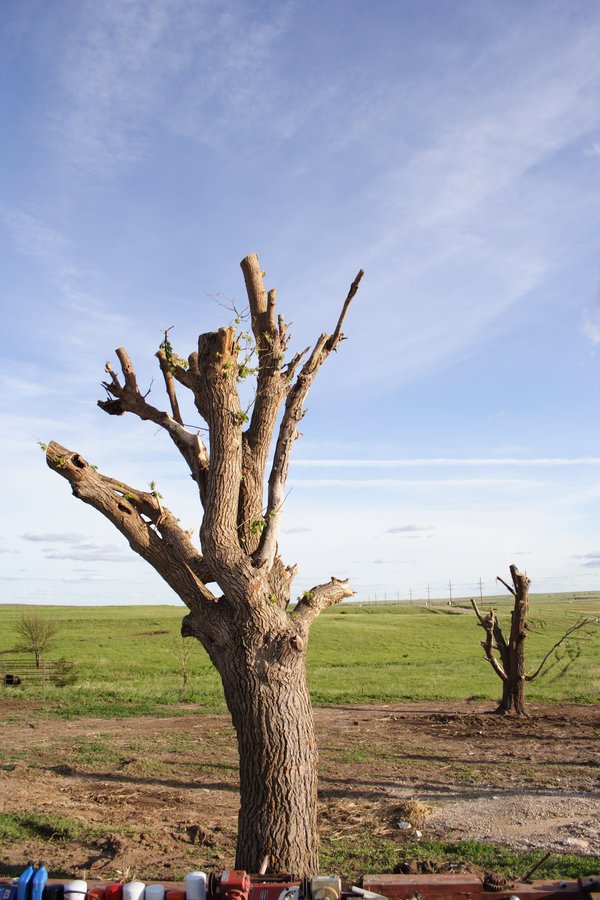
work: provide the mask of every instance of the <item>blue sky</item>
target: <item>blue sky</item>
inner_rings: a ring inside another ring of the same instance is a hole
[[[96,407],[105,363],[122,344],[130,351],[141,383],[150,385],[162,329],[173,325],[172,342],[182,356],[193,350],[198,334],[227,322],[216,293],[243,303],[242,256],[257,251],[299,348],[334,325],[346,290],[360,266],[367,272],[344,329],[348,339],[322,370],[311,397],[292,469],[281,548],[286,561],[299,563],[298,592],[332,576],[350,577],[360,597],[447,595],[449,579],[460,596],[494,588],[493,579],[513,562],[528,571],[536,591],[600,589],[600,465],[598,391],[600,324],[600,6],[593,0],[513,2],[509,0],[420,0],[245,2],[190,0],[3,0],[0,25],[1,107],[0,269],[4,347],[0,363],[3,402],[0,602],[176,602],[173,594],[100,515],[72,498],[67,484],[47,469],[37,441],[57,440],[87,457],[105,472],[140,487],[155,479],[166,503],[187,526],[197,528],[200,514],[188,477],[162,433],[130,417],[110,418]]]

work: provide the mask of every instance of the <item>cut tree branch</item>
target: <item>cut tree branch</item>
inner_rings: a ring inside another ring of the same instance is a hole
[[[351,286],[334,332],[331,337],[325,333],[320,336],[315,345],[310,356],[299,372],[293,385],[289,390],[282,419],[280,424],[268,486],[268,498],[265,525],[258,548],[254,555],[253,564],[259,568],[266,565],[268,570],[272,567],[277,549],[277,540],[280,518],[279,514],[284,500],[285,488],[293,444],[298,435],[297,425],[304,415],[303,405],[309,390],[320,367],[331,352],[336,349],[343,337],[341,329],[347,310],[357,290],[364,273],[360,270]]]
[[[594,618],[585,618],[568,629],[562,636],[550,649],[545,656],[536,670],[532,674],[528,674],[524,677],[526,681],[532,681],[539,675],[547,661],[550,657],[561,644],[575,632],[589,625],[595,624],[599,621]]]
[[[333,576],[329,582],[313,587],[310,591],[306,591],[300,599],[291,614],[294,620],[307,629],[323,610],[344,600],[355,595],[355,591],[350,587],[348,579],[338,579]]]
[[[202,556],[193,545],[188,534],[180,527],[175,518],[162,504],[156,494],[137,490],[100,473],[79,454],[51,441],[45,454],[48,466],[68,481],[75,496],[99,511],[125,536],[133,550],[150,563],[190,609],[198,615],[205,615],[208,609],[215,607],[216,598],[203,582],[201,573],[209,580],[210,574],[203,564]],[[174,566],[174,559],[183,564]]]
[[[494,641],[498,647],[498,642],[497,638],[498,632],[501,640],[505,645],[505,642],[496,618],[494,610],[490,609],[488,613],[485,617],[480,612],[474,599],[471,599],[471,603],[481,626],[484,630],[486,634],[486,639],[480,642],[486,656],[492,667],[496,673],[503,681],[507,681],[507,673],[500,662],[493,653]],[[497,648],[502,652],[500,647]]]
[[[514,596],[516,596],[516,592],[514,588],[511,586],[499,576],[498,577],[497,575],[496,580],[504,585],[509,592]]]
[[[139,390],[136,377],[129,356],[124,348],[118,348],[116,354],[120,363],[125,383],[123,386],[108,361],[105,368],[110,377],[110,382],[103,382],[103,387],[115,400],[98,401],[98,406],[110,415],[123,415],[126,411],[136,415],[142,420],[154,422],[167,431],[179,451],[189,466],[192,476],[202,490],[205,479],[205,472],[209,463],[208,451],[200,438],[183,427],[181,422],[147,402]]]

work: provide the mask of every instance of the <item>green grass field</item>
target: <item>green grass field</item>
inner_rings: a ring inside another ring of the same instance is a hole
[[[0,604],[0,664],[10,668],[11,651],[17,642],[15,626],[22,612],[35,612],[60,624],[60,633],[48,660],[64,656],[77,665],[78,683],[71,687],[23,686],[2,688],[5,698],[42,698],[57,715],[139,715],[183,712],[190,702],[212,709],[224,705],[219,679],[201,646],[194,641],[189,661],[190,677],[187,687],[183,686],[179,658],[182,642],[178,632],[184,608],[163,606],[64,607],[24,606]],[[498,699],[501,684],[485,660],[479,643],[483,633],[466,601],[455,600],[455,606],[377,606],[346,604],[324,612],[312,629],[309,650],[309,682],[315,704],[415,700]],[[600,694],[600,629],[596,627],[591,634],[577,633],[548,664],[546,673],[526,687],[529,701],[595,702]],[[532,595],[527,652],[528,668],[532,671],[548,649],[568,627],[584,616],[598,615],[600,605],[597,594]],[[499,597],[486,600],[481,606],[493,605],[506,620],[511,598]]]

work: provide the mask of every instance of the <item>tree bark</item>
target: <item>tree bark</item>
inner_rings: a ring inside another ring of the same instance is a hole
[[[510,570],[514,588],[512,592],[515,598],[513,609],[511,613],[511,626],[508,644],[508,665],[507,678],[503,685],[503,695],[498,707],[498,712],[505,714],[513,713],[519,716],[526,716],[524,696],[524,686],[526,677],[525,662],[525,642],[527,634],[528,597],[530,581],[526,574],[519,571],[515,565],[511,565]]]
[[[108,397],[97,405],[111,416],[129,413],[159,426],[167,433],[189,468],[203,508],[199,549],[166,506],[152,483],[150,492],[137,489],[99,472],[78,453],[50,441],[46,455],[48,465],[70,483],[74,495],[100,512],[125,536],[133,550],[151,564],[189,608],[181,633],[199,638],[220,674],[238,740],[240,763],[240,808],[236,867],[257,872],[265,856],[270,856],[269,870],[305,875],[318,873],[318,838],[316,818],[316,748],[306,676],[306,650],[310,625],[322,610],[354,594],[347,581],[335,578],[306,592],[293,611],[288,610],[296,565],[286,566],[279,555],[277,537],[285,499],[285,485],[306,397],[323,362],[342,343],[342,323],[363,276],[361,269],[351,285],[332,335],[323,332],[313,345],[284,362],[289,339],[284,318],[276,315],[276,293],[264,287],[264,274],[255,253],[241,261],[248,295],[252,337],[232,325],[199,336],[197,348],[185,361],[173,351],[167,329],[157,355],[170,412],[153,405],[140,390],[131,360],[123,347],[116,351],[121,373],[106,364],[107,379],[103,384]],[[207,425],[208,441],[200,440],[200,428],[184,424],[175,385],[191,390],[197,411]],[[252,412],[242,409],[238,384],[250,376],[256,377]]]
[[[269,870],[279,872],[291,872],[301,877],[318,871],[318,832],[316,816],[317,776],[317,754],[312,711],[306,680],[305,654],[290,647],[285,659],[272,658],[272,648],[263,642],[263,646],[240,645],[219,665],[226,699],[237,736],[240,766],[240,803],[236,868],[256,872],[265,856],[269,856]]]
[[[499,714],[526,716],[524,697],[524,686],[526,678],[524,644],[527,634],[528,597],[530,581],[526,574],[519,571],[515,565],[510,565],[512,586],[498,576],[497,580],[501,582],[514,597],[514,605],[511,614],[510,638],[506,640],[494,610],[490,609],[485,617],[480,612],[474,599],[471,602],[480,624],[486,633],[486,638],[481,644],[487,658],[495,672],[502,679],[502,696],[496,709]],[[494,649],[499,653],[499,659],[494,654]]]

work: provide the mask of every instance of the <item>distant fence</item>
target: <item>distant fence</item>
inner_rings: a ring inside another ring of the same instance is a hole
[[[9,660],[1,659],[0,664],[0,680],[2,685],[6,687],[22,684],[30,684],[43,685],[52,683],[56,668],[56,662],[41,660],[39,667],[29,659],[13,658]]]

